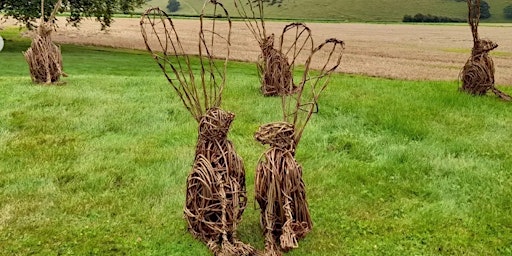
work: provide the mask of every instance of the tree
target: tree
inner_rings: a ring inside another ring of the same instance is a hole
[[[511,4],[507,6],[506,6],[503,11],[504,11],[504,14],[507,19],[512,19],[512,4]]]
[[[480,4],[480,12],[481,10],[480,18],[483,19],[487,19],[491,17],[490,8],[490,6],[486,1],[482,0]]]
[[[169,11],[170,12],[175,12],[179,10],[180,6],[180,2],[177,0],[169,0],[167,7],[167,8]]]
[[[112,21],[112,17],[114,13],[119,12],[128,13],[132,11],[137,7],[141,7],[148,0],[63,0],[62,5],[61,12],[66,11],[69,15],[66,20],[72,25],[77,26],[83,17],[95,17],[100,23],[103,30],[110,25]],[[0,0],[0,12],[3,12],[5,16],[14,18],[24,23],[27,27],[32,28],[36,25],[36,18],[41,17],[40,7],[41,6],[35,3],[41,3],[41,1],[21,0]],[[44,2],[45,8],[44,7],[45,12],[44,16],[46,21],[50,17],[51,11],[58,0],[47,0]]]

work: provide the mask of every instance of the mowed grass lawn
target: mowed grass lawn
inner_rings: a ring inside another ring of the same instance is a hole
[[[183,212],[186,177],[191,168],[198,127],[148,54],[141,52],[64,45],[62,50],[67,77],[63,86],[41,86],[32,84],[21,51],[28,48],[28,42],[18,39],[15,31],[3,31],[7,46],[0,55],[0,255],[211,255],[206,247],[187,232]],[[298,148],[297,159],[302,164],[314,229],[290,255],[512,255],[512,105],[493,96],[475,97],[457,92],[457,82],[401,81],[337,74],[320,100],[319,113],[313,117]],[[254,172],[257,161],[265,147],[254,141],[253,134],[260,124],[280,120],[280,101],[276,98],[263,98],[259,92],[255,64],[230,62],[228,83],[222,107],[237,114],[229,136],[245,162],[249,200],[239,231],[240,239],[261,249],[264,245],[259,225],[259,215],[254,198]],[[510,94],[510,87],[499,87]]]

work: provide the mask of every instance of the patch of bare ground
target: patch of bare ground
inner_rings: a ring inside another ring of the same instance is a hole
[[[385,24],[343,23],[339,24],[331,23],[306,23],[312,30],[315,46],[327,38],[334,37],[344,40],[347,46],[339,72],[389,78],[413,80],[456,80],[462,67],[469,56],[472,45],[472,36],[468,24],[442,25]],[[65,21],[59,21],[59,29],[53,34],[54,42],[116,47],[135,49],[146,49],[140,32],[139,19],[135,18],[118,18],[107,31],[100,31],[100,25],[92,20],[86,20],[81,24],[79,29],[65,25]],[[512,24],[493,24],[479,26],[479,32],[482,37],[497,42],[499,46],[492,55],[496,65],[496,83],[503,85],[512,85]],[[234,21],[232,35],[231,59],[252,62],[256,61],[260,50],[252,35],[241,21]],[[174,22],[186,52],[190,54],[197,54],[197,45],[199,20],[175,19]],[[267,22],[267,32],[279,35],[286,22]],[[221,24],[218,29],[227,28]]]

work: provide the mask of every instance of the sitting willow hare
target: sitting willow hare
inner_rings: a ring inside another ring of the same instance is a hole
[[[468,22],[471,28],[473,39],[473,46],[470,58],[466,62],[458,77],[462,83],[460,90],[464,91],[473,95],[485,95],[488,91],[492,91],[496,95],[502,99],[508,101],[512,100],[510,96],[499,90],[495,86],[495,68],[494,63],[489,53],[498,47],[499,45],[489,40],[480,39],[478,32],[478,28],[480,17],[480,0],[467,0],[468,10]]]
[[[215,256],[228,256],[253,255],[257,252],[250,246],[240,241],[237,237],[236,231],[247,203],[244,166],[242,160],[237,154],[232,143],[227,137],[230,127],[235,115],[220,108],[226,73],[226,67],[229,56],[231,21],[225,7],[218,1],[211,0],[205,3],[200,19],[199,46],[200,71],[194,71],[180,41],[173,22],[166,13],[157,8],[147,9],[141,20],[142,34],[147,47],[187,109],[198,123],[198,136],[193,167],[187,179],[186,199],[184,212],[189,231],[198,239],[205,243]],[[203,18],[206,7],[211,7],[207,13],[213,13],[213,19],[207,21]],[[216,54],[226,56],[222,66],[213,59]],[[227,26],[226,34],[215,33],[215,27]],[[216,21],[224,17],[226,21]],[[195,77],[198,72],[201,78]],[[215,13],[218,9],[223,13]]]
[[[312,228],[312,222],[306,198],[306,187],[302,177],[303,171],[301,166],[295,158],[296,149],[301,138],[303,130],[313,114],[319,109],[317,104],[319,95],[327,86],[330,75],[340,64],[344,45],[342,41],[335,39],[329,39],[313,50],[306,63],[306,67],[296,94],[292,95],[282,96],[283,121],[275,122],[260,126],[254,137],[260,143],[271,146],[264,153],[258,162],[256,170],[255,188],[256,200],[260,206],[261,216],[260,220],[265,238],[265,255],[281,255],[282,251],[286,251],[298,247],[298,240],[304,237]],[[311,62],[313,57],[325,59],[326,63],[322,67],[320,71],[310,71]]]
[[[253,35],[261,50],[257,66],[260,77],[261,87],[261,91],[264,96],[283,96],[297,93],[298,87],[294,82],[292,71],[300,59],[303,51],[310,53],[313,49],[313,43],[310,29],[302,23],[291,23],[284,28],[279,41],[275,41],[275,34],[268,35],[266,30],[264,18],[264,8],[265,0],[234,0],[235,7],[239,15]]]

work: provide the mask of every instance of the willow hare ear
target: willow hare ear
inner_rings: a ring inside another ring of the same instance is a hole
[[[341,63],[342,56],[344,51],[344,42],[335,38],[331,38],[326,40],[314,49],[306,61],[305,68],[299,83],[297,85],[298,89],[296,94],[282,97],[282,105],[284,116],[284,120],[293,124],[295,128],[295,142],[297,143],[301,140],[302,133],[305,127],[314,113],[318,112],[318,99],[320,95],[325,89],[329,83],[331,74],[338,68]]]
[[[222,94],[226,81],[227,66],[230,54],[232,23],[228,12],[221,2],[215,0],[211,0],[204,3],[200,18],[199,47],[199,51],[201,70],[201,81],[204,85],[203,87],[209,89],[203,91],[204,103],[204,108],[207,109],[221,106]],[[209,19],[205,16],[214,17]],[[219,63],[218,59],[224,60]]]
[[[480,17],[480,0],[467,0],[468,10],[468,22],[471,28],[473,39],[475,45],[475,47],[478,42],[479,38],[478,32],[478,28]]]
[[[264,17],[264,5],[263,0],[233,0],[235,8],[238,14],[242,19],[247,27],[254,37],[260,46],[263,45],[268,36],[266,32]]]
[[[290,95],[296,93],[300,84],[301,77],[293,77],[298,66],[304,66],[304,64],[314,51],[314,44],[310,28],[303,23],[290,23],[284,27],[280,37],[278,50],[284,57],[288,65],[289,72],[285,72],[290,75],[291,85],[288,86],[284,85],[282,89],[284,91],[278,95]]]
[[[313,40],[310,28],[303,23],[290,23],[284,27],[280,37],[280,43],[278,49],[281,52],[287,57],[291,66],[294,67],[295,65],[304,64],[308,57],[312,54],[314,49]]]
[[[143,15],[140,22],[142,35],[147,49],[156,61],[188,110],[198,122],[208,109],[221,106],[222,93],[226,79],[226,69],[229,56],[231,29],[231,22],[228,12],[219,1],[210,0],[205,2],[200,18],[199,37],[199,48],[200,72],[200,77],[193,71],[188,54],[193,49],[186,49],[182,43],[172,19],[163,11],[158,8],[150,8]],[[213,61],[216,58],[224,58],[224,62]],[[211,15],[211,19],[204,18]]]
[[[195,81],[194,76],[188,55],[187,55],[179,37],[172,19],[166,12],[157,7],[147,9],[143,14],[140,21],[141,32],[146,48],[163,72],[166,78],[178,95],[187,109],[198,122],[203,111],[196,105],[197,97],[195,90]]]

